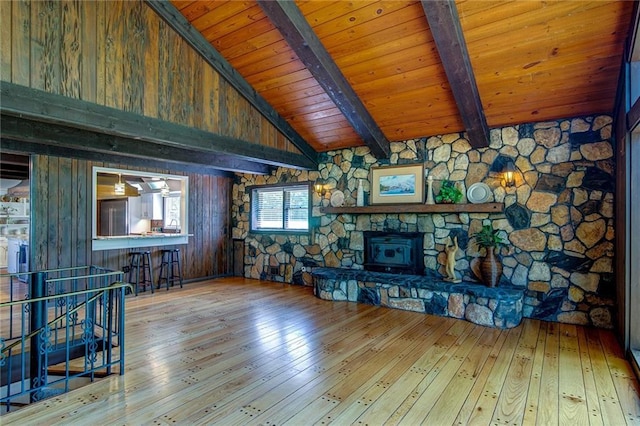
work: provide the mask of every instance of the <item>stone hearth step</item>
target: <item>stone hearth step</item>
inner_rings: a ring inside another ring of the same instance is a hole
[[[315,295],[323,300],[336,301],[350,301],[461,319],[480,325],[499,328],[513,328],[520,324],[523,314],[523,305],[524,289],[509,286],[487,287],[481,284],[469,282],[453,283],[445,281],[436,273],[428,270],[426,275],[401,275],[342,268],[314,268],[312,272]]]

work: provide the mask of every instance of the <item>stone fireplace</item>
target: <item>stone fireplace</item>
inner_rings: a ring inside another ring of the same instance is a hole
[[[365,146],[320,153],[318,171],[279,168],[268,176],[238,175],[233,186],[233,238],[245,240],[244,273],[246,277],[309,285],[311,273],[322,267],[359,271],[368,286],[370,274],[378,275],[387,268],[398,272],[396,264],[363,266],[373,255],[363,235],[368,231],[392,231],[400,234],[414,232],[421,233],[423,254],[416,264],[424,269],[421,275],[387,273],[384,280],[403,281],[417,279],[442,278],[446,262],[444,249],[450,238],[457,236],[460,247],[455,268],[465,281],[471,281],[470,262],[482,253],[467,240],[487,222],[506,233],[509,246],[502,254],[503,282],[524,291],[522,315],[536,319],[611,328],[615,317],[614,241],[615,167],[611,116],[598,115],[524,124],[491,129],[491,144],[488,148],[476,149],[459,133],[392,142],[390,158],[378,161]],[[368,176],[372,167],[422,162],[434,180],[448,179],[457,183],[463,191],[476,182],[486,183],[492,191],[489,201],[504,203],[504,213],[412,213],[399,206],[395,212],[379,212],[374,207],[347,213],[322,211],[330,206],[331,192],[341,190],[345,197],[345,206],[355,206],[359,180],[363,181],[365,193],[372,191]],[[250,186],[294,182],[314,182],[318,177],[325,181],[328,192],[324,196],[313,192],[312,234],[254,234],[250,233]],[[497,174],[504,157],[510,157],[518,169],[515,187],[503,187]],[[385,262],[396,263],[396,250],[380,252]],[[476,304],[492,309],[493,303],[483,295]],[[340,281],[339,285],[354,286],[353,281]],[[344,300],[360,301],[361,297],[355,295]],[[458,299],[452,298],[452,307],[460,306]],[[338,301],[341,289],[332,296]],[[448,303],[440,306],[449,313]],[[402,305],[405,301],[399,300],[392,303]],[[383,291],[379,302],[385,303]],[[405,293],[398,291],[401,300]]]
[[[423,250],[423,234],[419,232],[397,232],[363,231],[364,243],[364,269],[376,272],[385,272],[399,274],[405,274],[422,275],[424,271]]]

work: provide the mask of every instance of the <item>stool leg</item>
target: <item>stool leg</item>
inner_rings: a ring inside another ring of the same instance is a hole
[[[139,289],[138,287],[140,281],[139,256],[133,254],[130,262],[129,281],[130,283],[135,285],[134,290],[135,290],[135,294],[137,297]],[[135,283],[131,281],[135,274]]]
[[[162,253],[161,258],[161,262],[159,266],[158,275],[157,287],[155,288],[159,289],[161,288],[162,278],[163,269],[164,261],[164,256]]]
[[[162,284],[163,278],[166,282],[166,290],[169,291],[169,265],[167,256],[167,252],[162,252],[161,262],[159,274],[158,284],[157,288],[160,289]]]
[[[131,284],[133,284],[133,279],[134,269],[133,258],[130,260],[128,278],[128,282]],[[135,290],[134,291],[135,293]]]
[[[145,271],[148,272],[149,278],[149,279],[144,281],[146,286],[147,280],[152,294],[154,293],[153,276],[151,266],[151,259],[150,254],[148,251],[145,255],[145,267],[146,267]]]
[[[181,289],[182,287],[183,289],[183,285],[181,268],[180,253],[178,252],[176,252],[176,258],[178,270],[178,276]]]

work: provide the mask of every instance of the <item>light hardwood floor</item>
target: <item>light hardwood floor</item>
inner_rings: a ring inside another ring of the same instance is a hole
[[[314,297],[310,288],[233,278],[213,280],[127,298],[126,375],[112,376],[69,393],[21,409],[0,417],[0,424],[157,425],[182,424],[265,425],[376,425],[380,424],[475,425],[640,425],[640,388],[612,332],[526,319],[520,327],[505,331],[475,325],[468,322],[346,302],[326,302]]]

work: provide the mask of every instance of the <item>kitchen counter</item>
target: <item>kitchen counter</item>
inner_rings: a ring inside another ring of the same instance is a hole
[[[193,236],[193,234],[181,233],[159,233],[158,232],[143,234],[132,234],[120,236],[97,236],[92,239],[92,251],[126,248],[132,248],[156,246],[186,244],[188,243],[188,238]]]
[[[193,236],[193,234],[175,233],[161,233],[153,232],[155,233],[131,234],[120,236],[98,236],[93,239],[96,240],[115,239],[138,238],[144,238],[146,239],[151,238],[174,237],[189,236]]]

